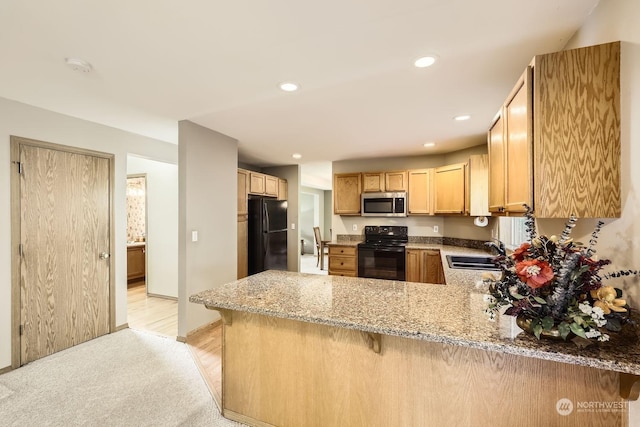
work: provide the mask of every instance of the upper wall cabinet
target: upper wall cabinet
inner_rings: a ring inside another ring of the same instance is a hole
[[[467,213],[467,163],[460,163],[436,168],[434,174],[434,210],[435,214],[463,214]]]
[[[261,195],[279,198],[279,191],[281,184],[279,178],[272,176],[256,172],[249,172],[249,193],[255,195]],[[286,200],[286,197],[282,200]]]
[[[237,169],[237,214],[240,218],[240,216],[248,214],[248,205],[247,198],[249,182],[249,172],[242,169]]]
[[[488,133],[488,146],[490,166],[489,208],[491,212],[506,213],[521,213],[525,211],[524,204],[531,206],[533,201],[532,192],[532,103],[531,67],[527,67],[506,100]]]
[[[429,169],[411,170],[408,173],[408,215],[433,215],[433,182],[434,168]]]
[[[522,203],[527,202],[533,206],[536,216],[542,218],[566,218],[573,214],[579,217],[619,217],[621,212],[620,177],[620,42],[606,44],[536,56],[532,63],[532,71],[526,71],[503,106],[498,120],[492,124],[489,134],[491,211],[508,213],[522,211]],[[500,183],[503,178],[504,197],[500,193]]]
[[[407,171],[396,171],[392,172],[362,172],[362,180],[363,184],[362,189],[363,192],[392,192],[407,191],[408,187],[408,176]]]
[[[334,202],[334,214],[339,215],[360,215],[361,203],[362,178],[360,173],[347,173],[343,174],[334,174],[333,190]]]

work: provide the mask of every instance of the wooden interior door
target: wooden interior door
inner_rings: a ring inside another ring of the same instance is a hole
[[[19,152],[21,171],[19,179],[20,237],[22,252],[20,263],[20,364],[26,363],[108,333],[110,328],[110,159],[37,146],[20,145]]]

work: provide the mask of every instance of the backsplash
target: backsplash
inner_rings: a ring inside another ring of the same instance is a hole
[[[145,192],[146,186],[146,177],[136,177],[134,178],[127,178],[127,187],[126,191],[127,199],[127,241],[144,241],[145,237],[146,223],[145,225],[146,215],[145,210],[146,196]]]
[[[409,236],[408,239],[409,243],[420,244],[448,245],[475,249],[488,250],[484,240],[477,240],[447,237],[425,236]],[[336,236],[336,242],[358,242],[364,240],[363,234],[340,234]]]

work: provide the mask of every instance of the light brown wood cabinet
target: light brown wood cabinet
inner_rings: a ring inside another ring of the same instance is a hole
[[[434,174],[434,214],[463,214],[468,213],[467,194],[467,163],[460,163],[449,165],[436,168]]]
[[[362,181],[360,173],[345,173],[343,174],[334,174],[333,190],[334,204],[334,214],[339,215],[360,215],[361,207],[361,197]]]
[[[277,199],[280,200],[287,200],[288,196],[288,187],[287,180],[283,179],[279,178],[281,179],[278,179],[278,194]]]
[[[489,201],[489,197],[488,159],[488,155],[470,155],[468,165],[468,179],[467,204],[470,216],[489,216],[490,214],[488,205]]]
[[[357,258],[357,246],[351,245],[330,245],[329,250],[328,261],[329,265],[328,270],[329,275],[357,277],[358,273]]]
[[[274,176],[264,174],[257,172],[247,171],[249,174],[249,183],[248,194],[261,195],[271,197],[275,197],[281,200],[286,200],[286,190],[284,191],[285,195],[284,198],[280,198],[279,193],[283,185],[286,186],[286,181]]]
[[[248,214],[248,197],[249,177],[249,172],[242,169],[237,169],[237,216]]]
[[[490,166],[490,211],[498,213],[521,213],[525,211],[524,204],[533,205],[531,176],[532,178],[532,85],[531,76],[532,70],[530,65],[521,76],[509,95],[488,133],[488,146]]]
[[[407,171],[394,171],[390,172],[362,172],[362,179],[363,183],[362,192],[398,192],[407,191],[408,187],[408,175]]]
[[[250,172],[250,178],[249,193],[257,195],[265,195],[265,175],[260,173],[254,172]]]
[[[134,245],[127,247],[127,280],[132,281],[137,280],[145,278],[146,274],[146,245]]]
[[[238,217],[237,226],[237,279],[245,278],[248,274],[248,223],[247,214],[242,217]]]
[[[432,167],[431,169],[412,170],[408,171],[408,215],[433,215],[433,189],[432,191],[434,170]]]
[[[573,214],[579,217],[619,217],[621,212],[620,175],[620,42],[605,44],[536,56],[507,99],[501,110],[501,119],[493,123],[489,132],[491,208],[495,212],[523,212],[522,202],[533,206],[537,218],[566,218]],[[504,205],[500,205],[500,192],[501,173],[493,168],[500,168],[504,177]],[[500,124],[502,125],[503,143],[502,165],[500,164],[499,143]]]
[[[269,175],[265,175],[265,187],[264,194],[267,196],[278,197],[279,179],[275,177]]]
[[[440,284],[445,284],[443,269],[439,250],[429,249],[407,249],[406,254],[406,281],[423,283]]]

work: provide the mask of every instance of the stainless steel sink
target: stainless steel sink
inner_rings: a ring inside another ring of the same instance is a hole
[[[491,270],[500,270],[494,263],[494,257],[490,256],[473,256],[451,255],[447,255],[446,257],[449,267],[455,269]]]

